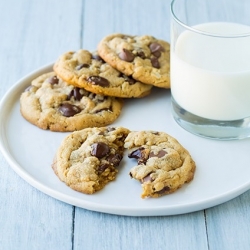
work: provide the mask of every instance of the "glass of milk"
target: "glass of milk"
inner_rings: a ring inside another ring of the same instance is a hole
[[[250,8],[250,0],[248,6],[244,0],[244,5],[239,1],[209,0],[210,1],[192,0],[173,0],[171,4],[171,62],[170,66],[171,72],[172,113],[177,123],[190,132],[204,137],[222,140],[239,139],[250,137],[250,16],[249,12]]]

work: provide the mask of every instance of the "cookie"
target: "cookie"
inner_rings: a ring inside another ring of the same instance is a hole
[[[97,94],[123,98],[138,98],[143,97],[150,94],[151,88],[153,87],[142,83],[135,80],[131,77],[129,77],[118,71],[102,60],[102,58],[95,53],[91,53],[86,50],[79,50],[75,52],[68,52],[60,56],[54,65],[54,71],[64,80],[78,87],[84,88],[89,91],[93,92]]]
[[[52,131],[61,131],[61,132],[78,130],[89,127],[100,127],[108,125],[115,121],[120,114],[122,108],[123,102],[121,99],[94,94],[84,89],[78,88],[68,84],[58,77],[53,71],[42,75],[32,81],[30,86],[21,94],[20,101],[20,110],[23,117],[31,123],[42,129],[49,129]]]
[[[54,171],[61,181],[65,182],[69,187],[77,191],[87,194],[92,194],[99,190],[103,189],[105,185],[115,179],[118,171],[118,168],[123,157],[124,147],[124,140],[129,133],[128,129],[121,127],[114,128],[108,127],[102,127],[100,128],[87,128],[80,131],[76,131],[67,136],[62,142],[58,150],[52,166]]]
[[[142,190],[141,198],[152,197],[157,197],[172,193],[183,186],[186,183],[190,182],[194,176],[196,165],[188,151],[174,138],[163,132],[144,131],[136,132],[130,132],[125,141],[125,147],[131,150],[128,156],[137,160],[138,165],[134,167],[130,170],[130,176],[135,179],[141,182]]]
[[[145,36],[132,36],[121,34],[112,34],[102,39],[98,45],[98,52],[101,57],[108,63],[113,67],[120,71],[126,75],[131,76],[135,79],[142,82],[146,84],[151,84],[157,87],[166,88],[170,88],[170,46],[168,42],[154,38],[153,36],[143,35]]]

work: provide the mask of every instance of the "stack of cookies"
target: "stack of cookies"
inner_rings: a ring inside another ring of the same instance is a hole
[[[150,94],[151,88],[154,86],[164,88],[170,88],[169,71],[169,43],[155,38],[151,36],[133,36],[118,34],[106,36],[98,45],[97,51],[92,53],[86,50],[81,50],[73,52],[68,52],[60,56],[53,66],[54,71],[39,77],[32,82],[30,87],[21,95],[21,113],[28,121],[43,129],[49,129],[53,131],[74,131],[89,127],[98,127],[108,125],[115,121],[120,114],[123,105],[122,98],[140,98]]]
[[[189,182],[193,179],[195,164],[187,150],[182,147],[175,139],[163,132],[147,131],[132,131],[122,127],[112,128],[106,126],[113,123],[121,113],[124,98],[140,98],[150,94],[152,87],[170,88],[169,69],[169,43],[157,39],[152,36],[132,36],[120,34],[112,34],[101,40],[95,52],[90,52],[82,49],[74,52],[68,52],[60,56],[53,66],[53,71],[42,75],[32,81],[30,86],[23,92],[20,99],[21,113],[25,119],[42,129],[48,129],[52,131],[71,132],[62,142],[57,152],[52,167],[59,179],[75,190],[88,194],[92,194],[101,189],[109,182],[115,179],[125,148],[130,149],[129,157],[137,160],[138,165],[131,169],[130,176],[142,183],[142,198],[149,197],[158,197],[175,191],[185,183]]]

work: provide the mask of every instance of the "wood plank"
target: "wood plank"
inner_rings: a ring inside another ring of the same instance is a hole
[[[129,217],[103,214],[76,208],[74,243],[74,250],[80,250],[83,246],[87,249],[96,250],[100,249],[105,250],[117,249],[121,250],[134,249],[138,250],[153,249],[180,249],[191,250],[198,249],[203,250],[207,249],[206,234],[203,212],[199,212],[176,216],[152,217]]]
[[[229,250],[242,249],[249,249],[250,243],[250,227],[249,229],[250,221],[250,209],[249,205],[250,201],[250,190],[237,198],[236,198],[231,201],[216,207],[212,208],[206,210],[206,214],[207,228],[209,244],[210,249],[217,250],[225,249]]]
[[[0,1],[0,7],[1,11],[0,20],[0,73],[1,77],[0,90],[1,98],[10,86],[12,86],[16,80],[33,70],[55,60],[60,54],[70,49],[78,49],[80,46],[80,40],[82,0],[75,0],[73,5],[71,0],[54,1],[46,0],[39,1],[25,0],[20,1],[10,0],[7,1]],[[0,188],[1,192],[0,207],[0,223],[1,227],[0,244],[0,249],[63,249],[72,249],[72,237],[73,217],[74,207],[56,200],[40,192],[32,187],[15,174],[13,170],[9,167],[5,160],[0,155],[0,169],[1,177]],[[17,127],[17,137],[18,135],[18,125]]]
[[[249,210],[250,190],[242,195],[224,204],[205,210],[206,217],[208,241],[210,249],[217,250],[225,249],[229,250],[238,249],[249,249],[250,243],[250,238],[245,236],[250,234],[249,226],[250,220],[250,208]],[[208,7],[210,11],[207,11],[207,16],[209,20],[218,21],[222,21],[241,22],[249,25],[250,23],[248,12],[250,5],[250,1],[228,1],[208,0],[203,3]],[[227,181],[233,181],[232,179]],[[213,11],[211,11],[213,7]]]
[[[83,32],[83,40],[82,47],[91,50],[95,50],[98,43],[104,36],[114,33],[121,33],[135,35],[152,35],[158,38],[170,41],[170,17],[169,12],[170,4],[170,0],[165,1],[161,0],[156,1],[132,0],[122,1],[108,0],[104,1],[98,0],[93,0],[89,1],[86,1],[84,11],[83,23],[84,27]]]

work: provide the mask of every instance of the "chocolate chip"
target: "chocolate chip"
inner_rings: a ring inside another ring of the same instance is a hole
[[[164,188],[160,190],[155,192],[156,193],[161,195],[164,194],[170,190],[170,187],[166,186]]]
[[[78,113],[82,111],[81,110],[78,106],[73,105],[69,103],[64,103],[59,106],[59,110],[62,115],[66,117],[70,117],[73,116]]]
[[[102,87],[108,87],[110,85],[109,81],[105,78],[98,76],[92,76],[88,77],[87,81],[93,84],[94,85],[98,85]]]
[[[123,156],[117,153],[115,154],[111,154],[105,159],[110,163],[115,167],[118,167],[123,157]]]
[[[74,97],[75,100],[80,101],[82,99],[83,95],[80,91],[81,89],[77,87],[76,87],[73,89],[72,90],[69,94],[68,96],[68,100],[72,99],[70,98],[73,97]]]
[[[159,58],[161,56],[161,52],[164,52],[165,50],[163,46],[158,43],[154,42],[155,43],[151,43],[149,46],[151,53],[157,58]]]
[[[161,56],[161,52],[159,51],[154,52],[152,53],[155,57],[159,58]]]
[[[167,152],[163,150],[161,150],[156,154],[153,153],[155,152],[150,152],[149,157],[149,158],[152,157],[156,157],[161,158],[167,154]]]
[[[132,52],[124,48],[123,49],[119,54],[119,58],[124,61],[128,62],[132,62],[134,60],[135,56]]]
[[[89,64],[84,63],[82,64],[77,65],[75,69],[78,70],[82,69],[83,68],[89,68]]]
[[[49,78],[48,79],[47,81],[52,85],[58,84],[59,82],[59,78],[58,80],[57,76],[53,76]]]
[[[142,51],[138,51],[137,53],[137,57],[138,56],[143,59],[147,58],[146,57],[144,52]]]
[[[110,151],[110,150],[107,144],[106,144],[102,142],[100,142],[92,144],[91,149],[92,147],[91,154],[92,155],[98,157],[96,158],[101,158],[108,154]]]
[[[164,52],[165,50],[163,46],[158,43],[154,42],[149,45],[149,46],[151,53],[160,52]]]
[[[153,57],[149,60],[151,60],[151,63],[154,68],[158,68],[159,69],[160,68],[160,64],[157,57]]]

